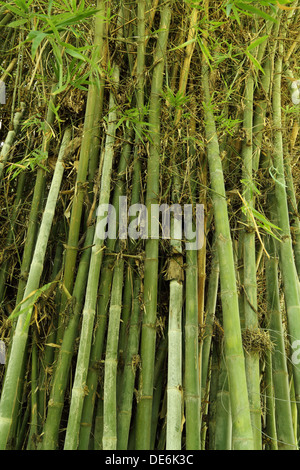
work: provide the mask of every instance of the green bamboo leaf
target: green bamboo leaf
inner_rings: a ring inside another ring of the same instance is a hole
[[[21,314],[22,314],[28,310],[33,307],[36,302],[42,294],[44,292],[52,286],[52,284],[58,281],[54,281],[45,285],[40,288],[33,291],[24,299],[18,304],[8,318],[8,320],[11,320],[16,318]],[[27,302],[30,298],[31,300],[29,306],[25,309],[21,309],[22,305]]]
[[[43,40],[47,35],[47,34],[41,31],[31,31],[28,36],[27,39],[32,41],[31,54],[32,58],[34,59],[35,56],[38,48]]]
[[[269,36],[270,35],[266,35],[264,36],[259,38],[252,42],[247,48],[248,52],[249,51],[255,48],[264,42]]]
[[[210,64],[213,59],[213,58],[210,53],[207,47],[200,37],[198,35],[197,40],[197,41],[204,56],[208,64],[210,65]]]
[[[28,16],[25,14],[27,13],[22,10],[24,9],[21,9],[9,4],[5,4],[6,9],[10,11],[16,15],[19,16],[23,17]]]
[[[286,188],[286,185],[278,180],[273,173],[278,174],[278,170],[273,166],[272,165],[269,169],[269,173],[272,178],[275,182],[276,183],[281,186],[281,187]]]
[[[233,5],[234,4],[230,3],[226,5],[226,13],[227,17],[229,17],[232,9]]]
[[[268,219],[255,209],[253,208],[251,208],[251,210],[254,216],[263,223],[265,227],[270,227],[279,230],[281,230],[280,227],[277,226],[269,221]]]
[[[76,15],[72,14],[68,14],[68,17],[64,19],[60,17],[60,19],[63,21],[59,21],[59,18],[56,18],[55,23],[58,30],[64,29],[69,26],[78,24],[79,23],[86,20],[87,19],[96,14],[99,10],[91,9],[93,10],[87,10],[83,12]],[[66,16],[65,13],[64,16]]]

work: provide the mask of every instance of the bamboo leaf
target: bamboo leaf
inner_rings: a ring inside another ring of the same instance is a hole
[[[28,20],[26,17],[26,19],[22,19],[18,20],[12,22],[7,25],[9,27],[16,28],[25,24],[29,21]]]
[[[31,54],[32,58],[34,59],[38,48],[43,40],[47,35],[47,34],[41,31],[31,31],[28,36],[27,39],[32,41]]]
[[[269,36],[270,35],[266,35],[262,37],[257,39],[250,44],[247,48],[248,52],[249,51],[255,48],[264,42]]]

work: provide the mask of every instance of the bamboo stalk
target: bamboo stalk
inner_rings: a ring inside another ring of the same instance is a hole
[[[281,89],[282,67],[282,42],[279,45],[279,54],[275,62],[274,78],[272,104],[274,135],[273,146],[274,144],[273,159],[273,165],[276,172],[275,191],[277,210],[278,225],[281,229],[280,234],[281,241],[280,246],[280,267],[282,274],[287,312],[289,333],[291,342],[300,339],[300,301],[299,282],[294,259],[290,229],[290,224],[284,172],[283,151],[283,147],[281,125]],[[293,363],[293,373],[298,413],[298,420],[300,417],[300,368],[298,364]]]
[[[84,200],[86,192],[86,186],[90,157],[91,147],[95,140],[97,132],[99,137],[100,128],[97,125],[103,104],[102,97],[102,93],[97,84],[93,80],[90,85],[87,99],[82,140],[76,180],[75,193],[72,206],[69,229],[69,233],[65,256],[63,280],[64,286],[61,302],[61,312],[63,312],[67,303],[67,293],[72,294],[73,283],[75,274],[75,268],[77,257],[78,245],[82,214]],[[103,37],[105,21],[105,4],[104,0],[97,0],[97,8],[99,12],[96,18],[94,37],[94,43],[96,52],[95,63],[100,62],[103,44]],[[60,315],[56,341],[59,345],[63,335],[62,315]],[[91,76],[96,72],[92,71]]]
[[[36,340],[36,335],[33,336],[32,355],[31,382],[31,409],[30,428],[30,432],[27,445],[27,450],[34,450],[35,446],[38,429],[38,356]]]
[[[231,409],[230,404],[230,399],[228,385],[228,379],[225,360],[224,356],[223,343],[219,346],[221,350],[220,367],[218,378],[218,387],[216,399],[216,414],[215,443],[215,450],[231,450],[232,434]]]
[[[105,362],[104,390],[103,411],[103,450],[117,450],[117,380],[118,348],[119,332],[121,311],[122,293],[124,266],[124,259],[118,258],[114,270],[114,275],[110,307]]]
[[[95,338],[92,346],[87,381],[87,386],[89,393],[85,396],[82,414],[82,419],[79,444],[79,449],[87,449],[89,441],[98,382],[98,365],[101,359],[103,350],[107,325],[107,319],[113,274],[114,256],[107,254],[114,252],[116,241],[114,238],[108,238],[106,245],[107,256],[105,256],[101,270],[99,290],[99,297],[95,325]],[[119,201],[120,196],[124,195],[126,170],[130,162],[130,154],[131,146],[130,142],[126,142],[122,149],[119,163],[117,181],[114,192],[112,203],[116,213],[116,218],[118,221],[120,212]],[[123,348],[122,339],[127,330],[122,331],[123,319],[120,334],[120,348]],[[124,301],[123,302],[123,313],[125,308]],[[125,279],[125,289],[127,287]]]
[[[281,309],[279,297],[278,274],[278,259],[274,250],[274,244],[273,240],[267,239],[268,252],[271,258],[266,259],[266,294],[268,317],[268,327],[270,334],[270,338],[274,346],[274,350],[272,354],[272,373],[274,389],[276,425],[278,445],[278,450],[291,450],[295,449],[295,440],[293,428],[289,387],[289,378],[287,366],[287,361],[285,349],[284,336]]]
[[[243,236],[243,277],[244,299],[243,311],[244,317],[244,327],[247,329],[257,330],[258,326],[257,309],[256,257],[255,242],[255,231],[252,220],[251,215],[246,213],[246,227]],[[245,87],[244,104],[244,115],[243,124],[246,135],[242,148],[244,192],[243,196],[250,210],[254,207],[255,203],[254,196],[254,192],[252,187],[253,181],[253,146],[252,142],[253,138],[252,134],[253,122],[253,105],[254,81],[251,71],[247,79]],[[261,438],[261,416],[259,354],[254,351],[250,351],[245,357],[246,372],[250,409],[254,441],[254,449],[261,450],[262,443]]]
[[[86,292],[79,348],[74,382],[72,390],[72,395],[66,436],[64,445],[65,451],[78,448],[79,438],[80,424],[85,393],[85,386],[87,377],[95,315],[97,300],[97,296],[100,273],[104,250],[104,239],[99,237],[96,230],[93,243]],[[114,155],[114,146],[116,127],[116,105],[114,91],[110,92],[110,109],[102,171],[101,180],[101,186],[99,200],[99,205],[103,207],[109,203],[112,166]],[[112,84],[117,87],[119,80],[119,67],[115,64],[113,71]],[[100,222],[101,216],[96,219],[96,224]]]
[[[268,450],[278,450],[277,437],[276,425],[275,406],[275,401],[273,380],[272,373],[272,355],[271,351],[267,351],[266,355],[265,366],[265,390],[264,390],[266,397],[266,432],[268,440],[266,446]]]
[[[64,398],[69,379],[69,375],[73,353],[75,340],[78,332],[78,326],[83,303],[91,252],[91,247],[94,236],[94,226],[90,225],[87,231],[83,252],[80,261],[73,291],[73,298],[70,307],[72,313],[68,324],[65,330],[61,346],[58,354],[57,361],[52,381],[52,385],[47,410],[47,415],[43,430],[43,439],[40,448],[44,450],[53,450],[57,449],[60,424],[64,403]]]
[[[232,449],[253,449],[253,443],[247,387],[239,315],[238,300],[233,252],[230,230],[222,167],[209,89],[208,67],[204,65],[202,79],[204,94],[205,110],[206,135],[209,169],[210,173],[216,230],[216,236],[220,269],[221,290],[225,341],[225,350],[228,375],[232,414],[233,436]]]
[[[153,390],[153,380],[156,334],[155,328],[157,304],[158,258],[158,250],[159,244],[157,239],[147,239],[146,244],[145,273],[144,284],[144,315],[142,327],[141,348],[141,367],[139,383],[139,401],[137,405],[136,440],[136,450],[146,450],[150,448],[151,434],[151,417]],[[146,197],[146,205],[149,214],[151,208],[151,204],[157,203],[159,191],[159,162],[160,156],[159,152],[160,142],[160,99],[159,94],[162,88],[164,64],[164,55],[166,50],[169,28],[171,17],[171,2],[166,2],[161,12],[161,18],[154,63],[150,101],[149,122],[151,125],[151,140],[148,162],[147,192]]]
[[[182,318],[183,290],[181,273],[178,277],[170,272],[168,276],[170,280],[170,294],[169,311],[168,334],[168,371],[167,394],[167,411],[166,434],[166,450],[181,450],[181,433],[182,411]],[[180,258],[180,253],[182,253],[181,242],[181,225],[178,232],[178,224],[173,218],[171,224],[174,229],[174,234],[171,240],[171,246],[176,257],[173,262],[181,264]],[[170,264],[170,268],[174,265]]]
[[[20,313],[14,334],[5,382],[4,382],[0,404],[0,428],[1,432],[0,443],[0,448],[5,449],[12,422],[12,418],[15,406],[15,396],[17,389],[18,380],[21,372],[22,360],[25,351],[28,335],[29,323],[28,319],[32,311],[31,306],[29,312],[22,314],[23,311],[30,306],[30,295],[39,287],[43,266],[47,244],[52,224],[58,195],[64,171],[63,160],[65,150],[71,138],[71,132],[69,128],[65,132],[59,154],[41,225],[35,250],[24,295],[24,302],[20,307]]]
[[[117,446],[118,450],[125,450],[127,449],[132,411],[132,405],[136,372],[139,366],[139,357],[138,353],[139,349],[140,317],[141,306],[139,297],[140,297],[141,282],[139,278],[135,278],[134,282],[133,291],[132,311],[130,321],[128,335],[128,345],[125,360],[124,371],[122,375],[120,390],[120,402],[117,421],[118,437],[118,441]]]

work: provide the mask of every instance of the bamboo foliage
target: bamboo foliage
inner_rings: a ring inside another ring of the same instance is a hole
[[[299,449],[299,358],[300,330],[299,248],[299,150],[298,1],[258,2],[161,1],[157,0],[56,2],[0,0],[1,78],[6,88],[0,88],[0,243],[0,444],[2,450],[102,450],[117,456],[119,451],[292,450]],[[204,205],[204,221],[199,222],[197,203]],[[203,244],[192,245],[195,235]]]

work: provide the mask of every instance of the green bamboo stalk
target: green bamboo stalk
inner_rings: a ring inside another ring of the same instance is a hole
[[[217,300],[217,296],[219,284],[219,266],[217,252],[215,242],[213,245],[213,255],[207,290],[207,296],[205,308],[206,312],[203,339],[202,366],[201,370],[202,374],[201,382],[202,386],[201,397],[203,401],[205,396],[209,372],[209,363],[214,326],[216,305]]]
[[[17,135],[19,131],[22,118],[25,111],[25,104],[23,101],[20,105],[21,109],[15,113],[13,124],[13,129],[9,131],[6,138],[1,150],[0,157],[0,184],[2,183],[2,179],[3,171],[5,165],[8,159],[13,145]]]
[[[32,353],[31,381],[31,407],[30,428],[30,432],[27,445],[27,450],[34,450],[36,447],[36,441],[38,430],[38,369],[38,354],[36,340],[36,335],[33,336]]]
[[[133,293],[132,310],[129,327],[128,336],[128,345],[125,360],[124,370],[122,376],[120,391],[119,407],[117,421],[118,436],[117,445],[118,450],[127,450],[129,433],[132,414],[132,406],[135,380],[136,376],[136,371],[139,365],[139,357],[138,353],[139,349],[140,323],[140,315],[141,307],[139,297],[140,296],[141,282],[138,277],[134,279]]]
[[[114,270],[114,275],[109,315],[109,322],[107,336],[107,342],[105,360],[104,393],[103,410],[103,450],[117,450],[117,375],[118,353],[118,348],[119,332],[121,311],[122,293],[124,266],[124,258],[118,258]]]
[[[219,363],[217,349],[217,344],[218,343],[214,342],[212,351],[212,355],[210,373],[210,388],[209,393],[208,424],[208,434],[209,438],[208,445],[208,450],[215,450],[216,428],[216,414],[217,398],[219,375]]]
[[[186,274],[185,289],[186,293],[185,304],[185,325],[184,332],[185,336],[184,379],[184,384],[186,441],[186,448],[192,450],[196,450],[201,448],[201,385],[202,377],[200,377],[202,368],[202,349],[203,343],[201,338],[201,356],[199,353],[199,337],[201,334],[199,330],[198,285],[198,252],[195,250],[187,250],[186,255]],[[192,196],[194,199],[195,189]]]
[[[215,319],[216,304],[219,284],[219,266],[215,241],[213,244],[213,258],[211,264],[211,272],[210,272],[207,290],[207,297],[205,307],[206,315],[205,315],[203,339],[202,354],[201,381],[201,401],[202,415],[207,415],[209,404],[210,374],[211,353],[213,336]],[[205,443],[207,428],[207,423],[202,423],[201,428],[201,446],[203,447]]]
[[[181,433],[182,411],[182,317],[183,290],[182,275],[174,276],[171,271],[168,277],[170,281],[169,319],[168,324],[168,370],[167,393],[167,407],[166,430],[166,450],[181,450]],[[176,257],[172,263],[181,263],[181,259],[180,254],[182,253],[181,240],[181,225],[178,233],[176,229],[176,221],[172,218],[171,225],[174,229],[174,234],[171,240],[171,246]],[[174,265],[170,264],[170,268]]]
[[[239,315],[238,300],[233,252],[228,216],[228,212],[221,160],[219,152],[219,146],[216,131],[214,116],[212,109],[209,87],[208,67],[203,65],[203,83],[205,111],[205,122],[208,158],[216,229],[216,236],[220,269],[221,290],[225,341],[225,351],[228,374],[233,428],[233,449],[253,449],[253,440],[245,368]]]
[[[155,239],[147,239],[146,244],[145,273],[144,284],[144,301],[145,309],[142,327],[141,348],[141,367],[139,385],[139,401],[137,405],[136,440],[136,450],[146,450],[150,448],[151,434],[151,422],[153,387],[153,379],[156,337],[156,332],[155,328],[157,305],[158,259],[158,254],[159,240]],[[151,139],[148,162],[147,183],[146,206],[150,214],[151,204],[158,203],[159,187],[160,133],[160,92],[162,88],[164,65],[164,57],[167,45],[168,35],[171,16],[171,1],[165,3],[161,12],[161,18],[154,61],[154,67],[151,90],[149,116],[149,122],[151,125]]]
[[[185,313],[185,364],[184,385],[186,432],[186,450],[195,450],[200,449],[200,386],[199,382],[198,343],[199,332],[198,323],[198,307],[197,292],[198,288],[197,277],[197,253],[194,249],[186,252],[186,281],[185,286],[186,290]]]
[[[95,418],[94,443],[94,450],[103,450],[102,439],[103,441],[103,396],[102,396],[98,399],[97,404],[97,408]]]
[[[82,414],[81,426],[79,444],[79,449],[87,449],[90,436],[98,381],[98,365],[102,355],[107,325],[107,317],[113,274],[113,268],[116,256],[112,254],[115,249],[116,240],[113,238],[108,238],[106,245],[106,253],[101,271],[96,319],[95,326],[94,340],[91,351],[87,381],[88,394],[85,396]],[[119,198],[125,193],[125,184],[126,170],[130,162],[131,141],[124,143],[121,154],[119,163],[117,179],[112,201],[112,205],[115,209],[117,221],[119,218]],[[131,298],[131,280],[129,285],[126,283],[127,277],[125,278],[124,297],[122,315],[122,322],[120,334],[120,342],[119,347],[123,351],[126,332],[125,323],[127,327],[127,321],[123,316],[126,309],[124,302],[129,299],[125,299],[125,291]]]
[[[287,364],[282,317],[279,295],[278,276],[278,259],[276,256],[273,240],[267,238],[266,244],[270,258],[266,259],[265,263],[266,275],[266,295],[268,318],[268,327],[270,335],[270,339],[274,345],[274,350],[272,354],[272,374],[274,390],[276,426],[278,445],[278,450],[291,450],[295,449],[295,440],[293,428],[289,387],[289,378]]]
[[[152,410],[151,433],[151,450],[154,450],[156,441],[160,407],[164,389],[165,378],[166,362],[168,340],[167,336],[163,336],[160,341],[158,348],[155,365],[154,378],[154,384],[153,405]]]
[[[275,194],[277,209],[278,226],[281,228],[280,235],[281,240],[280,247],[280,267],[282,275],[287,313],[290,339],[292,343],[300,338],[300,300],[299,281],[296,269],[293,251],[289,217],[284,167],[283,149],[281,111],[281,91],[283,46],[282,41],[279,45],[279,53],[275,63],[272,104],[274,135],[273,167],[276,174],[275,181]],[[300,417],[300,366],[293,362],[293,373],[298,413],[298,420]]]
[[[300,279],[300,222],[298,214],[298,208],[293,178],[292,173],[291,156],[286,147],[284,152],[285,156],[284,163],[285,174],[287,187],[288,206],[290,215],[291,233],[293,238],[293,250],[295,259],[295,263],[298,276]]]
[[[215,450],[231,450],[232,436],[232,429],[231,414],[230,399],[228,385],[228,379],[224,354],[223,343],[220,346],[221,351],[220,352],[221,356],[220,361],[220,368],[218,378],[218,387],[216,399],[216,416],[215,439]]]
[[[15,405],[15,398],[17,391],[17,386],[21,371],[22,362],[27,342],[30,319],[32,308],[27,312],[22,315],[22,311],[29,308],[31,300],[29,296],[39,287],[42,272],[46,249],[50,233],[57,200],[64,170],[63,159],[65,151],[71,137],[71,132],[69,127],[64,134],[49,193],[41,225],[35,250],[24,295],[24,302],[20,307],[20,312],[13,338],[10,356],[5,381],[3,387],[0,405],[0,428],[1,432],[0,443],[0,448],[5,449],[12,422]]]
[[[266,423],[265,430],[267,437],[266,449],[270,450],[278,450],[277,435],[276,427],[275,404],[275,400],[273,380],[272,373],[272,355],[271,351],[267,351],[265,361],[265,387],[264,391],[266,398]]]
[[[92,250],[85,300],[79,348],[74,382],[72,390],[72,394],[66,435],[64,447],[66,451],[78,448],[81,417],[85,393],[85,388],[88,371],[95,315],[96,309],[98,288],[101,266],[103,258],[104,246],[105,239],[99,238],[96,229]],[[99,206],[106,205],[109,203],[110,194],[111,176],[114,153],[114,147],[116,127],[116,106],[114,90],[110,92],[109,116],[105,148],[101,178],[101,186],[99,200]],[[114,64],[112,79],[112,83],[114,87],[118,87],[120,70],[118,66]],[[96,224],[100,223],[101,219],[101,215],[96,219]]]
[[[253,114],[254,79],[251,71],[246,81],[244,99],[244,114],[243,125],[246,135],[242,148],[243,172],[243,196],[248,208],[246,215],[246,226],[243,236],[243,272],[244,302],[243,308],[244,320],[244,328],[252,330],[257,330],[258,326],[257,307],[256,259],[255,238],[255,230],[253,226],[252,218],[250,212],[255,205],[254,192],[252,187],[253,181],[253,146],[252,142]],[[260,384],[259,356],[257,352],[250,351],[245,356],[245,360],[248,392],[255,450],[261,450],[262,443],[261,438],[261,417]]]
[[[8,233],[5,244],[7,248],[15,241],[15,227],[18,216],[20,212],[20,207],[22,202],[22,198],[25,181],[25,173],[21,173],[18,182],[16,197],[14,202],[14,206],[9,221],[10,225]],[[8,271],[7,270],[9,262],[9,257],[5,256],[5,257],[1,264],[0,269],[0,299],[3,299]]]
[[[76,180],[75,191],[72,207],[69,229],[69,233],[65,256],[63,280],[64,288],[62,292],[61,307],[61,313],[65,310],[68,298],[68,293],[72,294],[73,283],[75,274],[75,268],[77,257],[78,245],[84,199],[86,192],[86,182],[88,173],[90,158],[91,147],[95,143],[96,133],[96,129],[98,129],[98,139],[99,137],[100,127],[96,128],[99,121],[99,113],[103,105],[103,93],[99,88],[96,80],[93,76],[96,71],[92,70],[90,75],[94,78],[89,86],[81,147]],[[95,51],[96,51],[94,59],[96,66],[101,58],[103,42],[103,37],[105,21],[105,0],[97,0],[97,8],[98,12],[96,16],[94,38]],[[64,329],[63,320],[64,315],[60,315],[59,320],[56,343],[59,344],[62,338]]]

